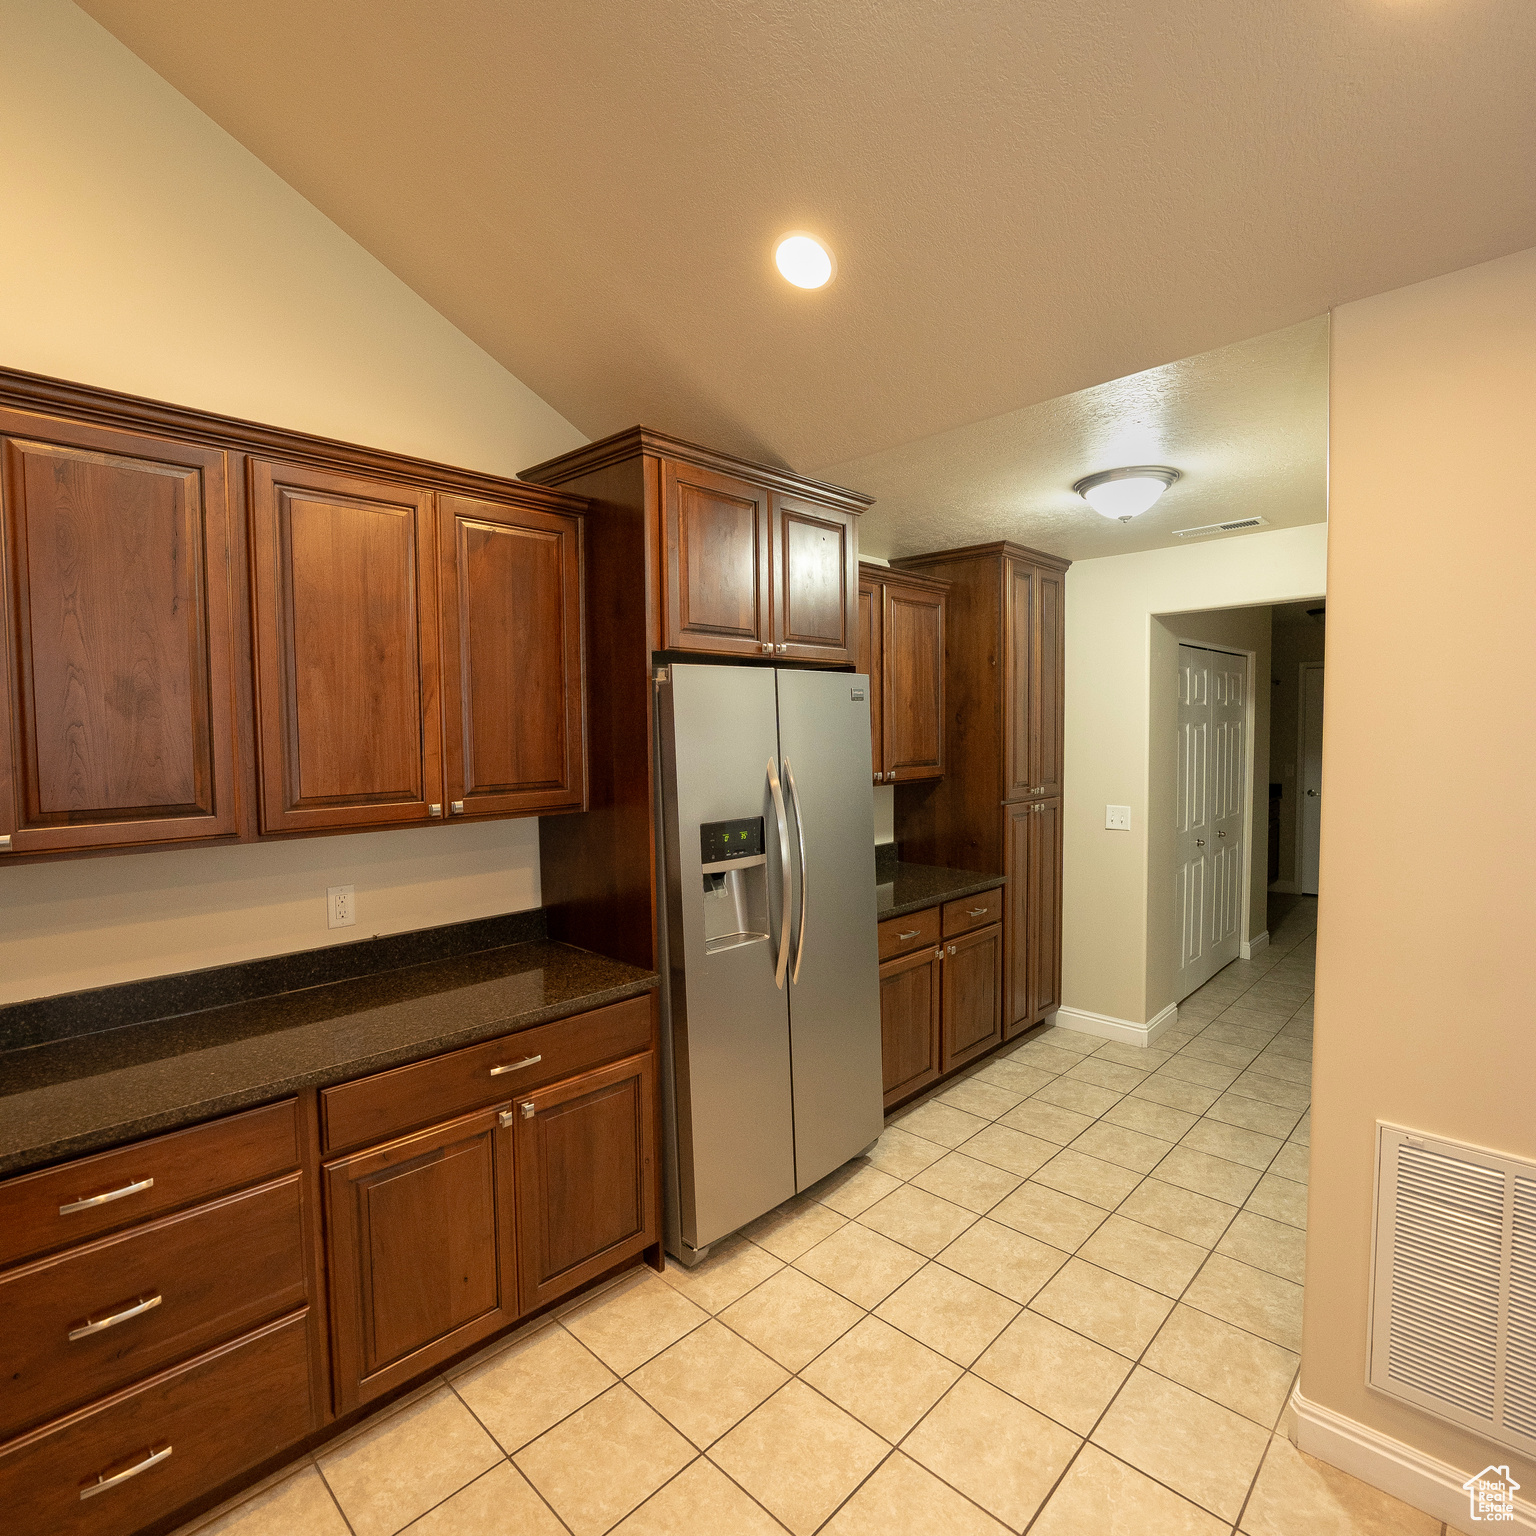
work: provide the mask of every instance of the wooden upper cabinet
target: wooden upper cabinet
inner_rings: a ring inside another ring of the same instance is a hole
[[[771,582],[774,654],[784,659],[833,663],[853,662],[857,645],[858,572],[854,515],[801,498],[775,493],[772,499],[772,542],[774,558]]]
[[[668,459],[662,462],[663,577],[665,597],[663,644],[666,649],[761,656],[772,644],[770,545],[770,493],[761,486],[693,464]]]
[[[262,831],[272,832],[389,825],[423,820],[442,811],[441,721],[438,688],[436,552],[431,538],[432,492],[252,458],[249,464],[254,576],[253,589]]]
[[[237,832],[228,505],[225,454],[219,450],[16,411],[0,409],[0,503],[3,507],[4,630],[0,647],[0,831],[15,854],[227,837]]]
[[[883,633],[885,654],[883,707],[884,763],[887,779],[903,781],[941,777],[944,771],[944,598],[941,591],[893,581],[885,586]]]
[[[1038,753],[1033,739],[1037,665],[1037,588],[1035,567],[1018,560],[1008,560],[1005,565],[1004,642],[1006,669],[1004,683],[1009,703],[1006,714],[1004,801],[1028,798],[1044,792],[1033,775],[1038,763]]]
[[[1009,698],[1005,799],[1052,797],[1062,793],[1064,681],[1064,572],[1011,558],[1007,563],[1005,616]]]
[[[580,517],[445,495],[438,500],[443,656],[444,771],[450,815],[517,814],[582,808],[585,788]]]
[[[1034,729],[1031,745],[1031,782],[1047,797],[1061,796],[1063,787],[1064,729],[1064,649],[1065,633],[1064,572],[1040,567],[1035,574],[1035,625],[1033,689]]]
[[[856,671],[867,676],[871,727],[872,763],[873,783],[883,783],[884,769],[882,708],[883,700],[883,585],[877,581],[861,575],[858,592]]]

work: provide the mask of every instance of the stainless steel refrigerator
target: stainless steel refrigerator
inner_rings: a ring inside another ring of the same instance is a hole
[[[860,674],[674,663],[657,669],[655,717],[661,844],[657,851],[663,1008],[667,1248],[684,1263],[698,1262],[711,1244],[814,1183],[875,1141],[883,1121],[868,679]]]

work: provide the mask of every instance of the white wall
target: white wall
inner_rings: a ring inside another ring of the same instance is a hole
[[[1326,525],[1311,526],[1075,563],[1067,574],[1066,712],[1064,833],[1063,996],[1067,1007],[1143,1025],[1168,1001],[1149,980],[1149,857],[1150,751],[1154,616],[1289,601],[1322,594],[1326,577]],[[1111,832],[1104,829],[1105,804],[1131,805],[1132,832]]]
[[[506,474],[583,442],[582,435],[67,0],[0,0],[0,364]],[[0,1002],[529,906],[540,899],[535,821],[345,836],[269,845],[127,855],[0,868]],[[324,927],[323,890],[330,882],[358,885],[358,926],[333,932]]]
[[[1536,1031],[1531,1027],[1536,986],[1536,820],[1528,811],[1536,735],[1528,673],[1536,642],[1536,496],[1530,467],[1536,410],[1536,249],[1339,308],[1333,319],[1330,398],[1330,551],[1311,1175],[1301,1387],[1307,1399],[1468,1475],[1491,1461],[1508,1464],[1528,1500],[1536,1486],[1536,1458],[1512,1454],[1365,1387],[1375,1131],[1378,1119],[1529,1159],[1536,1158]],[[1468,1506],[1458,1496],[1437,1513],[1461,1528]]]

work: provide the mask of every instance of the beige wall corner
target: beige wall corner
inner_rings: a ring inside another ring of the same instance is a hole
[[[576,430],[68,0],[0,0],[0,202],[7,216],[0,254],[0,364],[504,474],[583,442]],[[327,838],[210,850],[132,854],[8,868],[0,879],[0,1002],[523,908],[539,902],[537,823],[530,821]],[[357,884],[359,925],[334,932],[324,926],[324,888],[331,883]]]
[[[1536,729],[1527,674],[1536,645],[1536,487],[1530,461],[1536,411],[1536,249],[1339,308],[1334,317],[1331,366],[1329,603],[1313,1117],[1302,1387],[1307,1400],[1367,1430],[1471,1474],[1493,1459],[1536,1488],[1536,1464],[1365,1387],[1375,1131],[1378,1119],[1525,1158],[1536,1157],[1536,1032],[1532,1026],[1536,981],[1536,820],[1528,811]]]
[[[1217,608],[1265,605],[1316,596],[1326,590],[1327,526],[1315,525],[1075,563],[1068,572],[1067,600],[1063,943],[1064,1003],[1074,1009],[1144,1027],[1171,999],[1149,993],[1149,829],[1154,615],[1163,615],[1168,634],[1177,634],[1176,616]],[[1105,804],[1131,805],[1131,832],[1105,830]]]

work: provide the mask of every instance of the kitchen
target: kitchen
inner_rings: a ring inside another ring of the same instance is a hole
[[[538,815],[544,904],[534,910],[5,1005],[1,1155],[10,1306],[29,1323],[14,1339],[4,1478],[23,1529],[137,1530],[182,1517],[324,1442],[508,1332],[635,1267],[706,1261],[712,1245],[809,1189],[877,1141],[887,1112],[1047,1020],[1059,972],[1061,562],[1009,545],[938,556],[939,575],[857,561],[858,495],[637,428],[503,480],[13,372],[2,383],[13,650],[4,833],[10,862],[411,827],[425,840],[459,819]],[[874,842],[874,786],[888,783],[925,863]],[[995,746],[980,753],[953,728],[960,696],[971,719],[992,715]],[[956,580],[968,596],[959,624],[946,606]],[[344,887],[327,913],[356,918]]]

